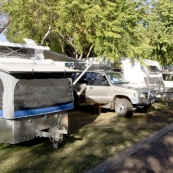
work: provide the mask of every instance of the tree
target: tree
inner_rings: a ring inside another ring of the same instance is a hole
[[[154,59],[160,62],[160,64],[164,65],[173,63],[173,16],[173,1],[171,0],[162,0],[154,1],[154,0],[150,3],[152,3],[151,10],[150,14],[148,18],[147,37],[149,40],[149,45],[152,46],[151,59]]]
[[[38,0],[10,0],[5,3],[2,8],[9,14],[10,20],[9,30],[7,30],[7,39],[13,42],[22,42],[24,37],[32,38],[38,43],[50,46],[52,50],[58,51],[64,54],[69,50],[71,55],[74,54],[76,58],[80,59],[83,57],[87,58],[92,53],[97,56],[103,56],[109,58],[118,60],[121,56],[138,57],[145,57],[148,51],[144,33],[146,29],[144,25],[146,14],[145,10],[144,0],[119,0],[115,1],[111,0],[61,0],[57,1],[53,0],[46,0],[42,1]]]
[[[84,54],[85,50],[89,48],[93,48],[94,52],[97,56],[103,56],[114,59],[119,59],[119,57],[126,56],[132,57],[137,56],[145,56],[148,48],[144,40],[144,33],[145,29],[144,25],[141,21],[145,21],[145,6],[143,5],[143,1],[133,1],[119,0],[115,1],[101,0],[94,1],[84,0],[86,1],[80,0],[72,1],[66,0],[62,0],[63,8],[60,5],[58,11],[62,14],[60,18],[58,18],[57,22],[60,23],[63,28],[59,27],[62,33],[66,33],[67,38],[70,38],[69,44],[74,47],[76,53]],[[64,29],[67,32],[63,32]]]
[[[141,22],[145,20],[145,6],[143,5],[143,1],[129,1],[125,0],[109,1],[100,1],[100,5],[97,4],[93,6],[87,11],[86,16],[88,22],[89,28],[94,28],[95,37],[92,37],[95,42],[95,51],[97,55],[102,55],[109,58],[114,59],[118,59],[123,56],[127,56],[131,58],[136,57],[145,57],[146,47],[147,47],[144,41],[145,38],[143,32],[145,32],[145,28],[143,22]],[[96,25],[93,24],[96,23]]]

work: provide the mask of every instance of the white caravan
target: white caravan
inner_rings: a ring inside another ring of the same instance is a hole
[[[157,94],[163,96],[164,92],[164,84],[162,75],[159,63],[157,61],[145,59],[143,63],[139,63],[141,62],[135,59],[126,58],[122,58],[121,61],[122,70],[126,80],[132,83],[137,84],[140,86],[145,86],[147,87],[155,90]]]
[[[165,93],[168,94],[172,94],[173,92],[173,65],[165,65],[167,66],[163,66],[162,69],[162,74],[164,82],[165,88]]]
[[[16,43],[0,42],[0,142],[14,144],[33,139],[36,137],[46,137],[50,138],[55,148],[57,148],[62,139],[64,134],[67,134],[68,128],[68,110],[73,108],[73,91],[72,82],[70,78],[64,76],[70,74],[73,69],[66,68],[58,65],[58,62],[53,61],[52,58],[54,58],[58,61],[76,61],[76,60],[56,53],[49,50],[49,47],[39,46],[29,40],[29,44],[20,44]]]

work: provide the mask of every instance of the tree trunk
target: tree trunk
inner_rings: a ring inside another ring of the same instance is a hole
[[[90,48],[85,59],[86,61],[88,59],[89,55],[90,55],[92,50],[94,46],[94,45],[93,43],[90,47]]]
[[[41,44],[42,45],[43,45],[45,40],[48,36],[49,35],[51,30],[51,26],[50,25],[47,32],[42,39]]]
[[[10,22],[9,20],[1,29],[0,27],[0,34],[7,28]]]

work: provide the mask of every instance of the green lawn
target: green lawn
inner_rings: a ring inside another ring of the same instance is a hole
[[[108,158],[132,145],[137,142],[145,138],[162,128],[173,122],[173,103],[169,103],[168,107],[163,102],[158,102],[151,107],[147,113],[143,114],[139,113],[135,113],[132,118],[123,118],[117,117],[113,111],[105,110],[99,115],[93,113],[93,106],[87,106],[81,107],[79,111],[69,111],[69,131],[68,135],[64,137],[64,141],[59,149],[54,149],[52,143],[47,139],[39,138],[34,140],[16,145],[0,144],[0,173],[48,173],[52,172],[57,173],[81,173],[87,171]]]

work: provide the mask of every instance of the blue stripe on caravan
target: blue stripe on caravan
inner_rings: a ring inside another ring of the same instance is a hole
[[[3,118],[3,112],[4,111],[0,110],[0,118]]]
[[[16,118],[29,117],[43,114],[47,114],[57,112],[63,111],[71,109],[73,109],[74,105],[73,107],[73,103],[67,103],[69,104],[65,104],[51,107],[43,108],[34,109],[24,110],[19,110],[15,111],[14,116],[14,118]]]

